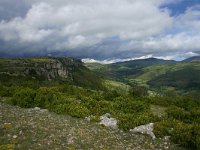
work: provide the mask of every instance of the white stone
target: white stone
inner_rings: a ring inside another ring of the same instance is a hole
[[[107,113],[103,115],[100,117],[100,121],[101,120],[99,124],[103,125],[107,127],[112,127],[110,128],[117,129],[118,128],[117,123],[117,121],[114,117],[113,119],[109,113]]]
[[[39,107],[35,107],[34,110],[39,111],[41,109]]]
[[[48,109],[41,109],[40,111],[41,113],[45,113],[48,112]]]
[[[152,126],[155,124],[152,123],[150,123],[146,125],[142,125],[134,128],[135,129],[130,129],[131,132],[136,133],[140,133],[149,135],[153,138],[151,139],[155,139],[156,138],[154,133],[153,132],[154,127]]]

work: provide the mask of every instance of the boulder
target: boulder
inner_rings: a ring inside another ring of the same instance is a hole
[[[146,134],[152,137],[152,139],[155,139],[156,138],[154,133],[153,132],[154,126],[153,128],[154,124],[153,123],[149,123],[149,124],[139,126],[134,128],[135,129],[130,129],[130,132],[137,133],[139,133]]]
[[[107,127],[114,128],[112,129],[117,129],[118,128],[117,123],[117,121],[114,117],[113,119],[109,113],[107,113],[103,115],[100,117],[100,121],[101,120],[99,124],[103,125]]]

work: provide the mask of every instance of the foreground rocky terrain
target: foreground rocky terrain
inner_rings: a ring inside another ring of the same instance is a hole
[[[8,105],[0,102],[0,149],[10,150],[15,149],[25,150],[30,149],[44,150],[45,149],[54,149],[58,150],[62,149],[75,150],[86,150],[90,149],[97,150],[136,150],[157,149],[159,150],[168,149],[172,150],[183,149],[171,144],[169,140],[165,139],[160,139],[152,140],[151,137],[139,134],[134,134],[129,132],[125,132],[117,129],[111,129],[94,122],[90,122],[86,119],[81,119],[73,118],[69,116],[64,116],[55,114],[48,111],[37,108],[33,109],[24,109],[19,107],[13,106]]]

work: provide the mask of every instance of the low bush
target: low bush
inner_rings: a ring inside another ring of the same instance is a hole
[[[125,130],[128,130],[133,128],[137,126],[143,125],[153,122],[158,121],[159,119],[158,117],[153,115],[154,114],[148,113],[144,113],[139,115],[131,114],[120,114],[116,115],[116,119],[117,117],[119,127]]]
[[[44,108],[53,109],[52,107],[56,104],[57,104],[60,99],[61,99],[61,95],[58,90],[57,88],[52,88],[43,87],[39,88],[36,92],[36,95],[34,101],[35,99],[35,105],[39,107]]]
[[[11,99],[11,103],[14,105],[19,105],[17,106],[28,108],[36,106],[35,99],[34,101],[36,94],[37,93],[33,90],[28,88],[24,88],[17,90],[14,95]]]
[[[172,141],[175,143],[179,144],[185,147],[196,149],[199,149],[200,143],[200,128],[199,124],[188,124],[177,120],[165,119],[159,122],[156,122],[154,125],[154,132],[157,137],[171,136]]]

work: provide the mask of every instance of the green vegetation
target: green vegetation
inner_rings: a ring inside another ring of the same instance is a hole
[[[163,89],[174,88],[181,91],[184,90],[193,90],[200,89],[200,63],[199,59],[193,59],[186,61],[179,62],[162,60],[153,58],[149,58],[149,59],[140,60],[136,60],[125,62],[104,65],[96,63],[91,63],[84,66],[86,66],[90,69],[106,78],[106,79],[110,79],[120,81],[130,85],[134,85],[149,86],[157,90],[161,88]],[[164,86],[165,88],[162,87]]]
[[[50,86],[35,88],[22,87],[10,88],[13,92],[7,100],[7,103],[27,108],[38,107],[49,110],[55,112],[59,114],[67,114],[71,116],[80,118],[84,118],[88,116],[94,116],[93,120],[97,121],[100,116],[106,113],[110,113],[113,117],[117,118],[119,127],[127,131],[128,130],[140,125],[146,124],[151,122],[155,122],[155,133],[157,137],[170,136],[173,141],[186,147],[194,148],[199,149],[199,130],[200,118],[199,120],[200,113],[199,109],[200,101],[192,98],[191,96],[177,96],[173,94],[164,94],[161,96],[151,96],[141,95],[139,90],[137,96],[135,96],[131,93],[123,95],[115,91],[96,91],[65,84],[65,85]],[[162,107],[162,116],[157,111],[156,113],[152,110],[152,106],[157,107]],[[1,96],[5,96],[4,89],[10,89],[4,85],[1,85]]]
[[[146,124],[151,122],[155,122],[155,133],[157,137],[171,136],[171,140],[176,143],[189,148],[196,149],[200,149],[200,101],[198,87],[200,85],[198,65],[194,62],[186,62],[179,64],[175,64],[169,61],[167,65],[163,62],[159,60],[137,61],[133,64],[133,62],[127,62],[110,65],[111,69],[110,72],[113,76],[112,68],[116,69],[114,73],[116,76],[113,78],[122,78],[123,82],[128,82],[129,85],[116,81],[105,80],[96,75],[96,73],[89,70],[78,61],[71,64],[67,63],[69,68],[70,73],[66,79],[58,76],[54,78],[49,78],[45,76],[38,76],[37,67],[44,63],[49,63],[48,58],[40,59],[35,58],[30,60],[17,59],[13,61],[8,59],[0,60],[3,69],[0,72],[0,97],[6,97],[6,102],[10,104],[26,108],[30,108],[39,107],[43,109],[47,109],[58,114],[68,115],[79,118],[84,118],[90,116],[94,116],[93,121],[98,121],[100,116],[106,113],[109,113],[118,120],[118,126],[122,129],[126,131],[140,125]],[[11,69],[15,63],[23,61],[26,65],[19,69],[29,66],[35,66],[35,62],[40,64],[26,75],[16,74],[15,70]],[[150,83],[151,86],[139,84],[133,81],[141,80],[138,78],[145,78],[145,83]],[[157,74],[147,73],[150,67],[159,70]],[[182,87],[188,92],[183,93],[174,89]],[[98,65],[95,69],[101,69],[110,68]],[[152,86],[156,86],[156,92],[150,92]],[[161,84],[164,84],[168,90],[162,90]],[[71,60],[59,59],[55,61],[63,62]],[[130,76],[136,78],[126,81]],[[171,72],[166,70],[173,66]],[[169,66],[164,69],[158,69],[164,66]],[[10,61],[12,67],[9,66],[8,61]],[[192,68],[187,66],[193,65]],[[100,74],[103,75],[105,71]],[[193,82],[195,79],[195,85]],[[33,64],[29,62],[34,62]]]

